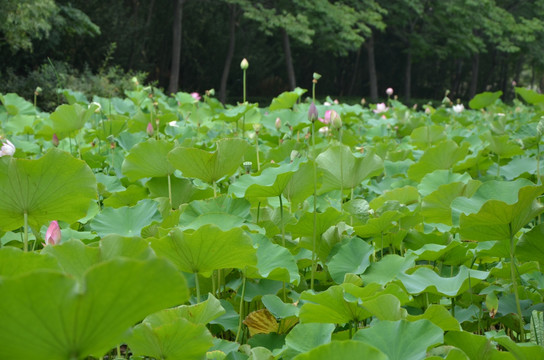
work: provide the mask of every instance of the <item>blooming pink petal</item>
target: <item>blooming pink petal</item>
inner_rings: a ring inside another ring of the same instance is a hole
[[[201,97],[198,92],[193,92],[190,94],[196,101],[200,101],[201,99]]]

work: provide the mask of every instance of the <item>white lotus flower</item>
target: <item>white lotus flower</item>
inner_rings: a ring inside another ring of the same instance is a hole
[[[465,109],[463,105],[464,104],[455,104],[457,105],[453,105],[452,108],[455,113],[461,113]]]
[[[13,156],[15,152],[16,148],[15,147],[9,140],[6,139],[1,141],[2,145],[0,149],[0,157],[5,156]]]
[[[373,110],[376,114],[385,112],[389,109],[388,108],[385,103],[379,103],[377,104],[376,105],[376,109]]]

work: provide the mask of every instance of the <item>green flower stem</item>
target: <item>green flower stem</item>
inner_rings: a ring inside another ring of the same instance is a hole
[[[168,190],[169,198],[170,208],[173,209],[172,194],[171,177],[169,173],[167,177],[168,181]]]
[[[283,209],[282,196],[280,193],[279,197],[280,207],[280,215],[281,229],[282,241],[282,245],[285,249],[286,244],[285,239],[285,231],[284,224]],[[285,281],[282,282],[283,296],[283,301],[286,302],[286,286]]]
[[[24,211],[24,237],[23,242],[24,248],[24,252],[28,252],[28,215],[27,211]]]
[[[197,303],[200,303],[200,286],[198,277],[198,273],[195,272],[194,274],[195,278],[196,295],[197,299]]]
[[[243,322],[244,314],[244,301],[245,293],[246,279],[246,275],[244,270],[242,270],[242,290],[239,309],[239,325],[236,336],[235,341],[236,342],[238,342],[240,337]]]
[[[256,158],[258,171],[260,172],[260,165],[259,148],[259,133],[260,132],[256,131],[256,139],[255,143],[256,149]]]
[[[213,183],[214,199],[215,198],[217,197],[217,186],[215,181]]]
[[[316,267],[316,254],[317,232],[317,178],[317,171],[316,162],[314,158],[313,165],[313,181],[314,185],[313,200],[313,228],[312,251],[312,255],[311,276],[310,287],[313,291],[314,286]],[[315,121],[312,121],[312,150],[315,150]],[[315,82],[314,87],[315,89]]]
[[[520,323],[520,332],[519,334],[521,341],[525,341],[524,330],[524,323],[523,318],[518,291],[518,287],[517,280],[515,272],[515,260],[514,251],[515,253],[514,235],[512,232],[512,225],[510,222],[509,226],[510,232],[510,250],[509,248],[510,255],[510,259],[511,277],[514,293],[516,304],[517,311]]]

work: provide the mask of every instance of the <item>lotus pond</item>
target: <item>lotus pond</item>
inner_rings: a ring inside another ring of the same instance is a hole
[[[67,103],[46,114],[16,94],[1,94],[0,221],[0,359],[62,360],[83,359],[399,359],[544,359],[544,238],[541,142],[544,131],[544,96],[519,87],[513,105],[503,104],[500,93],[480,93],[468,104],[471,110],[446,102],[441,107],[410,108],[391,98],[384,104],[351,105],[329,101],[312,105],[301,88],[279,95],[266,108],[246,102],[225,108],[209,94],[202,97],[181,92],[169,97],[156,88],[137,86],[123,98],[85,98],[81,93],[63,90]]]

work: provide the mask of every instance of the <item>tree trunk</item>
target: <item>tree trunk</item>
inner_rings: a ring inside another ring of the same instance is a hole
[[[477,90],[477,86],[479,69],[479,53],[473,54],[472,63],[471,80],[469,94],[469,98],[472,99],[476,94]]]
[[[356,81],[357,82],[360,57],[363,45],[362,45],[358,48],[355,61],[353,67],[352,77],[348,91],[348,95],[353,95],[353,91],[355,86]]]
[[[283,45],[285,58],[287,70],[288,79],[290,90],[295,90],[296,85],[295,73],[292,58],[289,37],[285,28],[281,28],[282,35],[283,41]]]
[[[168,91],[169,94],[178,92],[179,88],[180,67],[182,34],[182,19],[183,5],[186,0],[174,0],[175,4],[173,27],[172,28],[173,33],[172,52],[172,56],[170,76]]]
[[[367,54],[368,58],[368,64],[370,84],[370,97],[373,102],[377,101],[378,97],[378,91],[377,76],[375,60],[374,41],[374,35],[372,34],[368,39],[366,43]]]
[[[235,3],[229,6],[231,11],[229,23],[229,45],[226,57],[223,71],[221,79],[219,94],[219,99],[224,105],[226,100],[226,87],[229,75],[235,48],[235,39],[236,21],[237,13]]]
[[[412,62],[412,56],[410,48],[408,48],[405,71],[405,100],[406,102],[410,101],[411,97],[411,84]]]

